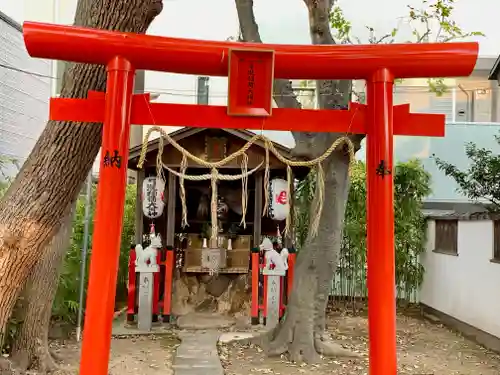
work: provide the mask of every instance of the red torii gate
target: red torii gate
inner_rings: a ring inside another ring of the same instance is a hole
[[[370,360],[370,375],[396,375],[395,274],[393,194],[393,135],[444,136],[445,115],[410,114],[409,105],[393,106],[393,86],[395,78],[468,76],[474,68],[478,52],[478,43],[363,45],[277,45],[204,41],[162,37],[26,22],[23,28],[26,47],[32,57],[105,65],[108,73],[106,93],[89,93],[88,99],[51,99],[50,119],[87,122],[103,122],[101,164],[90,274],[80,370],[80,375],[103,375],[107,374],[126,180],[130,124],[172,125],[211,128],[232,128],[321,132],[367,133],[367,224]],[[133,95],[135,69],[215,76],[229,76],[228,107],[149,103],[149,95]],[[351,103],[349,110],[309,110],[272,108],[272,84],[274,79],[366,79],[368,105]]]

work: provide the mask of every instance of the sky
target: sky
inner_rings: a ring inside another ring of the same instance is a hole
[[[234,0],[164,0],[164,11],[154,22],[149,31],[152,34],[204,39],[224,39],[237,33],[238,28]],[[302,44],[309,43],[307,10],[302,0],[255,0],[255,13],[264,40],[268,42]],[[400,18],[408,14],[407,5],[419,6],[422,0],[339,0],[338,4],[342,7],[348,19],[352,21],[354,34],[362,37],[366,36],[365,26],[371,26],[381,33],[389,31],[400,22]],[[500,30],[497,26],[497,17],[500,4],[497,0],[457,0],[454,19],[464,29],[470,31],[481,31],[486,34],[486,38],[480,38],[481,54],[487,56],[498,56],[500,52]],[[53,0],[0,0],[0,10],[19,22],[40,17],[44,14],[53,14]],[[60,8],[74,9],[75,0],[58,0]],[[71,11],[66,11],[64,23],[71,23]]]
[[[204,39],[221,39],[237,33],[238,28],[234,0],[194,0],[186,1],[174,0],[164,1],[164,11],[152,25],[149,33]],[[302,0],[255,0],[255,13],[263,39],[267,42],[278,43],[305,44],[309,43],[307,10]],[[408,14],[407,5],[419,6],[421,0],[339,0],[338,3],[344,11],[348,19],[352,21],[354,34],[363,38],[367,35],[365,26],[371,26],[381,33],[388,32],[401,22],[401,18]],[[500,5],[497,0],[458,0],[454,20],[466,30],[473,31],[481,31],[488,36],[480,39],[481,47],[481,54],[496,56],[500,54],[500,30],[496,25],[497,20],[492,9],[500,10]]]

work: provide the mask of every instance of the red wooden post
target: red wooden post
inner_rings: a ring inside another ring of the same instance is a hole
[[[368,282],[369,344],[370,373],[376,375],[397,375],[396,338],[395,265],[394,236],[393,185],[393,98],[392,94],[394,77],[388,69],[379,69],[366,84],[369,86],[368,107],[373,116],[367,136],[367,172],[368,178],[367,201],[367,216]]]
[[[136,257],[135,246],[130,251],[129,255],[128,274],[129,272],[128,279],[128,287],[127,310],[127,322],[134,322],[135,312],[136,298],[136,280],[135,263]]]
[[[288,265],[287,276],[287,304],[289,300],[293,286],[294,275],[294,271],[296,259],[296,249],[292,248],[290,249],[289,250]]]
[[[159,311],[160,288],[160,272],[155,272],[153,278],[154,278],[153,283],[153,293],[152,310],[153,314],[152,319],[153,323],[158,321]],[[162,250],[159,249],[157,253],[157,264],[159,265],[161,264],[161,260]],[[161,271],[161,265],[159,268],[160,268]]]
[[[131,109],[135,70],[129,61],[121,57],[115,57],[107,64],[107,78],[105,120],[103,126],[103,136],[95,221],[93,240],[93,249],[90,270],[85,324],[81,354],[80,375],[107,375],[115,297],[121,234],[123,219],[128,158]]]
[[[132,123],[137,124],[155,123],[156,125],[177,126],[189,126],[193,127],[219,129],[221,123],[226,128],[241,129],[290,131],[292,122],[294,131],[323,132],[347,132],[355,134],[364,134],[368,131],[366,126],[368,115],[366,106],[358,103],[350,103],[349,110],[315,110],[288,108],[274,108],[272,115],[263,122],[261,117],[253,116],[227,116],[227,107],[223,106],[179,104],[171,103],[149,103],[149,94],[135,94],[132,103]],[[93,97],[85,99],[59,98],[52,98],[50,104],[50,120],[63,121],[69,118],[79,122],[102,122],[104,115],[104,98]],[[444,136],[443,115],[411,114],[409,110],[409,105],[404,104],[394,106],[394,135],[432,136]]]
[[[23,36],[28,53],[33,57],[80,62],[94,64],[105,64],[115,56],[122,56],[130,61],[136,69],[162,71],[183,74],[191,74],[228,77],[228,62],[231,50],[246,51],[250,55],[254,52],[274,51],[274,79],[292,79],[296,78],[318,80],[341,79],[369,79],[372,73],[382,67],[389,68],[397,78],[455,77],[470,75],[476,63],[479,48],[478,43],[433,43],[354,45],[294,45],[228,42],[175,38],[78,27],[30,22],[24,22],[23,27]],[[294,123],[292,127],[299,125]]]
[[[164,294],[163,309],[163,323],[170,322],[173,281],[174,272],[175,266],[175,252],[173,246],[167,246],[166,249],[165,274]]]
[[[251,255],[251,291],[252,295],[251,306],[251,325],[259,325],[259,275],[260,271],[259,264],[259,248],[253,248]]]

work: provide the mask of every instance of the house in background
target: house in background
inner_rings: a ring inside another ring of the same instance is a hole
[[[500,306],[500,296],[497,291],[500,280],[500,215],[486,212],[477,212],[477,208],[463,205],[461,210],[449,205],[448,209],[426,209],[427,221],[427,246],[419,260],[426,270],[419,296],[419,301],[424,312],[461,332],[466,336],[473,339],[487,348],[500,352],[500,321],[497,316]],[[467,88],[466,84],[472,82],[476,89],[469,93],[469,112],[473,102],[476,107],[472,110],[473,116],[479,116],[486,121],[489,117],[492,122],[477,122],[468,128],[455,129],[456,143],[461,139],[457,135],[470,137],[485,148],[489,143],[492,147],[495,140],[487,138],[497,134],[500,127],[498,116],[498,86],[500,82],[500,56],[496,61],[490,58],[486,66],[480,60],[477,67],[484,67],[479,74],[474,74],[469,81],[462,81],[463,88]],[[443,154],[453,155],[459,151],[452,149],[455,145],[451,143],[441,145]],[[481,114],[479,100],[484,100],[484,108],[491,100],[490,114],[486,109]],[[486,92],[477,93],[481,84]],[[484,82],[485,77],[491,81]]]
[[[494,138],[500,131],[500,104],[499,87],[489,80],[490,71],[494,65],[496,59],[488,57],[480,57],[470,78],[445,79],[447,90],[443,95],[439,96],[429,91],[427,80],[418,79],[406,80],[401,84],[395,87],[395,104],[409,103],[413,113],[441,113],[446,115],[446,134],[444,138],[421,137],[408,137],[402,136],[396,137],[394,154],[397,161],[406,161],[413,158],[420,159],[425,169],[432,175],[432,192],[425,202],[425,208],[435,211],[439,210],[449,212],[464,212],[482,210],[479,206],[472,205],[469,199],[457,191],[457,183],[438,169],[432,157],[434,155],[453,164],[462,169],[467,169],[469,161],[465,154],[465,145],[468,141],[500,153],[500,147]],[[364,148],[357,153],[359,158],[364,159]]]
[[[495,62],[495,58],[489,57],[479,57],[474,70],[469,77],[453,78],[445,78],[447,89],[442,95],[436,95],[429,92],[427,80],[421,79],[404,80],[402,84],[395,87],[395,104],[410,103],[413,112],[446,114],[447,123],[491,123],[500,122],[500,103],[498,89],[489,79],[489,73]]]
[[[15,159],[15,164],[10,166],[3,172],[9,176],[15,175],[28,156],[45,126],[48,116],[49,109],[48,105],[51,92],[51,62],[44,60],[30,58],[25,48],[21,26],[0,11],[0,155]]]
[[[500,306],[500,296],[497,289],[500,284],[500,216],[492,216],[487,213],[465,214],[434,213],[428,215],[427,244],[425,252],[420,255],[420,261],[425,270],[422,286],[419,295],[419,301],[424,312],[434,319],[435,318],[488,348],[500,352],[500,321],[497,316]]]

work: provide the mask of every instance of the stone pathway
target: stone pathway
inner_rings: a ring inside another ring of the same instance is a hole
[[[191,313],[178,317],[176,323],[177,327],[182,330],[213,330],[229,328],[235,324],[235,319],[215,313],[209,313],[198,312],[194,313]]]
[[[217,344],[220,333],[216,331],[208,331],[183,332],[178,335],[181,340],[181,344],[177,349],[173,365],[174,375],[223,375],[224,373],[218,354]]]
[[[181,331],[177,333],[181,343],[176,352],[173,364],[174,375],[223,375],[224,371],[219,358],[217,345],[218,341],[227,342],[245,338],[252,336],[252,333],[220,332],[219,330],[231,327],[236,323],[234,319],[214,313],[190,313],[178,318],[177,321],[177,326]]]

